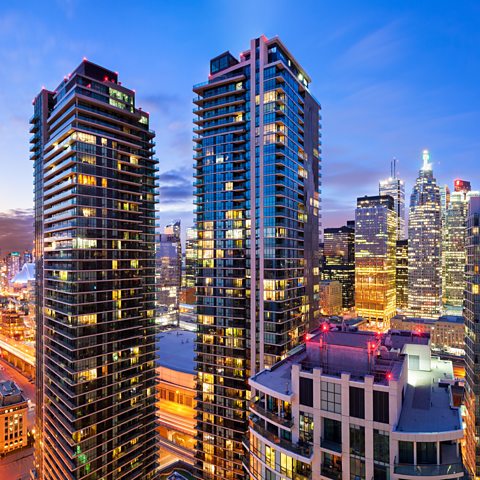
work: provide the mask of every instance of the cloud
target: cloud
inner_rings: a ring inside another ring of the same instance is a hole
[[[11,251],[31,250],[33,247],[33,211],[30,209],[14,209],[3,212],[0,212],[0,247],[2,256]]]
[[[157,113],[161,113],[165,115],[169,115],[177,109],[182,108],[184,104],[178,95],[167,94],[163,93],[156,93],[151,95],[143,96],[141,100],[144,109],[153,112]]]

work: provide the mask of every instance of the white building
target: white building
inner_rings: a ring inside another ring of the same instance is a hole
[[[250,379],[252,390],[249,429],[249,460],[245,463],[250,479],[356,479],[408,479],[419,478],[440,479],[459,478],[464,475],[459,443],[464,436],[459,408],[452,407],[450,385],[453,381],[452,363],[431,357],[428,335],[416,335],[411,332],[392,331],[383,335],[367,332],[342,331],[340,327],[333,329],[326,324],[308,339],[306,344],[270,370],[264,370]]]

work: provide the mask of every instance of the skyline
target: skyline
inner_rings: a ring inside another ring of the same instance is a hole
[[[151,113],[152,127],[157,133],[157,156],[160,161],[160,204],[162,225],[180,217],[185,229],[192,224],[192,86],[205,78],[207,61],[228,49],[236,56],[249,39],[264,34],[269,38],[277,35],[286,42],[313,79],[311,91],[322,105],[322,203],[323,227],[340,226],[353,217],[357,197],[376,194],[379,180],[388,177],[391,157],[397,157],[399,174],[406,182],[406,194],[408,198],[421,165],[421,150],[430,149],[437,183],[451,186],[454,178],[470,179],[474,188],[480,183],[479,175],[474,169],[479,136],[480,100],[476,88],[480,75],[480,65],[475,61],[474,48],[480,36],[476,27],[479,7],[468,1],[450,12],[446,2],[439,2],[433,12],[426,1],[411,9],[401,6],[383,6],[374,1],[360,7],[349,1],[343,8],[306,1],[312,12],[299,26],[291,23],[286,2],[281,2],[273,17],[267,4],[257,5],[258,16],[251,18],[248,12],[221,2],[185,3],[178,5],[141,3],[129,16],[130,25],[142,27],[121,38],[117,35],[125,28],[126,2],[105,2],[97,6],[95,19],[89,16],[91,2],[65,2],[49,2],[49,17],[44,14],[45,8],[32,2],[4,9],[0,15],[0,58],[4,67],[0,73],[2,108],[0,112],[0,164],[4,172],[0,181],[0,244],[2,252],[31,246],[31,240],[21,243],[29,233],[33,239],[31,165],[28,159],[28,121],[31,115],[31,99],[43,85],[50,90],[84,58],[121,72],[125,84],[138,85],[138,103]],[[201,35],[197,28],[208,17],[211,21]],[[146,54],[138,48],[145,43],[151,45]],[[88,36],[81,26],[89,21]]]

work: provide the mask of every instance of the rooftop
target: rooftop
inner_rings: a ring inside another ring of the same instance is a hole
[[[418,433],[443,432],[462,429],[462,424],[458,408],[451,407],[451,397],[449,387],[449,381],[453,381],[453,370],[451,362],[432,357],[431,371],[409,371],[408,382],[401,414],[396,430],[400,432]]]
[[[0,407],[12,405],[26,401],[20,389],[12,380],[8,380],[0,382]]]
[[[194,374],[194,344],[197,333],[189,331],[177,329],[162,332],[157,335],[157,350],[159,350],[159,357],[157,364],[164,367],[181,372]]]
[[[437,319],[425,318],[414,317],[410,317],[403,315],[396,315],[393,319],[401,320],[405,322],[418,323],[428,325],[434,324],[438,322],[445,322],[459,324],[464,324],[464,317],[455,315],[445,315],[441,316]]]

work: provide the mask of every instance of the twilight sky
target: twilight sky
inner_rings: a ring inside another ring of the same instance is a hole
[[[119,72],[120,82],[137,91],[137,104],[151,113],[152,127],[157,133],[157,153],[161,167],[161,223],[180,217],[185,227],[192,224],[192,85],[206,80],[210,59],[228,49],[235,55],[249,46],[249,39],[262,35],[280,37],[313,79],[311,90],[322,105],[323,177],[322,197],[324,226],[336,226],[353,217],[356,196],[376,193],[379,178],[388,176],[391,157],[398,157],[400,175],[406,180],[408,197],[421,161],[421,150],[429,147],[437,181],[450,184],[457,177],[471,180],[473,188],[480,188],[480,3],[473,1],[454,2],[438,0],[409,2],[304,0],[180,1],[66,0],[0,2],[0,246],[2,253],[31,246],[32,165],[29,160],[28,121],[33,112],[31,102],[42,86],[52,89],[85,58]]]

